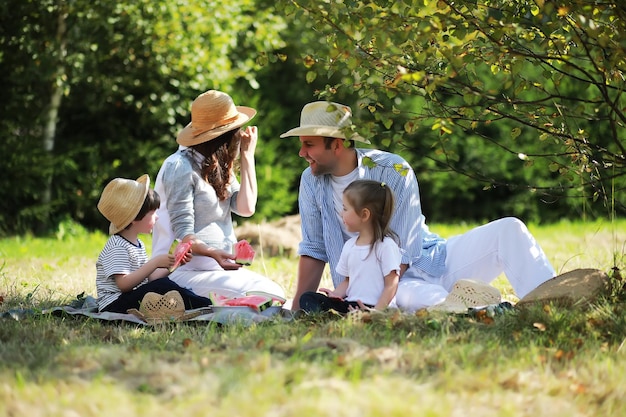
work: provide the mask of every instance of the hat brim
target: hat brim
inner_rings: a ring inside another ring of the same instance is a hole
[[[482,282],[471,280],[461,279],[455,283],[451,291],[443,302],[427,308],[428,311],[437,311],[455,313],[461,313],[466,312],[470,308],[482,307],[501,303],[501,295],[498,289],[488,284]]]
[[[344,130],[332,127],[320,125],[319,126],[313,125],[308,126],[303,126],[294,128],[280,135],[281,138],[297,136],[310,136],[329,137],[353,140],[365,143],[370,144],[370,141],[355,133],[350,138],[346,138]]]
[[[143,195],[140,202],[137,206],[136,211],[124,221],[124,224],[116,225],[110,222],[109,233],[111,236],[125,229],[137,216],[142,207],[144,201],[149,190],[150,179],[148,174],[144,174],[137,179],[137,182],[144,185]]]
[[[177,143],[184,146],[192,146],[209,141],[216,138],[224,133],[238,128],[251,120],[256,114],[256,110],[252,108],[243,106],[236,106],[236,108],[239,113],[238,117],[233,122],[205,132],[195,136],[193,132],[193,127],[191,122],[181,130],[177,136]]]

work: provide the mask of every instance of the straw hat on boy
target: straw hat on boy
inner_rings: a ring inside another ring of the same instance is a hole
[[[193,102],[191,108],[191,122],[178,133],[177,141],[180,145],[187,146],[193,146],[213,139],[228,131],[236,129],[251,120],[256,114],[256,110],[252,108],[243,106],[236,106],[230,96],[223,92],[215,90],[210,90],[199,95]]]
[[[352,113],[350,107],[337,103],[325,101],[319,101],[306,104],[302,109],[300,125],[280,135],[281,138],[293,136],[313,136],[339,138],[352,140],[367,143],[371,142],[353,131],[351,117]]]
[[[136,180],[120,178],[115,178],[107,184],[103,191],[97,206],[99,211],[103,214],[105,218],[111,222],[109,229],[109,234],[113,235],[126,228],[135,219],[142,207],[149,189],[150,181],[148,174],[144,174]]]

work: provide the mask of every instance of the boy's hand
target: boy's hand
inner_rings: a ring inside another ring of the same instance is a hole
[[[170,269],[170,267],[174,265],[175,261],[175,258],[173,254],[162,254],[157,257],[157,267]]]

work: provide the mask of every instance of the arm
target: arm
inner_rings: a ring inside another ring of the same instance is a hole
[[[206,256],[214,258],[223,269],[228,270],[235,270],[241,268],[242,265],[235,263],[236,255],[223,250],[212,248],[193,234],[189,234],[183,238],[182,242],[192,242],[191,251],[193,255],[197,255]]]
[[[384,278],[384,288],[374,308],[377,310],[382,310],[388,307],[396,293],[399,281],[399,275],[395,269],[388,274]]]
[[[336,290],[332,290],[324,288],[320,288],[320,291],[326,293],[327,296],[331,298],[338,298],[343,300],[346,297],[349,284],[349,277],[347,277],[334,289]]]
[[[138,285],[145,279],[148,278],[151,280],[157,279],[167,275],[167,273],[163,274],[163,271],[158,268],[168,268],[174,264],[174,255],[164,254],[151,259],[136,270],[128,274],[123,275],[121,274],[114,275],[116,284],[122,292],[126,292],[130,291]]]
[[[240,168],[241,172],[240,187],[237,197],[236,205],[238,214],[244,217],[248,217],[253,215],[255,211],[258,193],[255,166],[254,154],[256,146],[258,135],[256,126],[250,126],[243,130],[238,131],[241,139],[240,150]]]
[[[326,263],[320,260],[304,255],[299,257],[298,270],[298,275],[296,291],[293,301],[292,310],[300,310],[299,301],[300,297],[304,292],[311,291],[316,291],[320,283],[323,271]]]

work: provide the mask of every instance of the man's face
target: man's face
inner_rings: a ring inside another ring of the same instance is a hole
[[[337,146],[342,145],[340,140],[338,139],[331,144],[330,149],[326,148],[325,142],[323,137],[311,136],[300,136],[301,147],[299,152],[299,156],[305,159],[309,164],[313,175],[317,176],[327,174],[332,174],[338,165],[338,162],[335,150]]]

